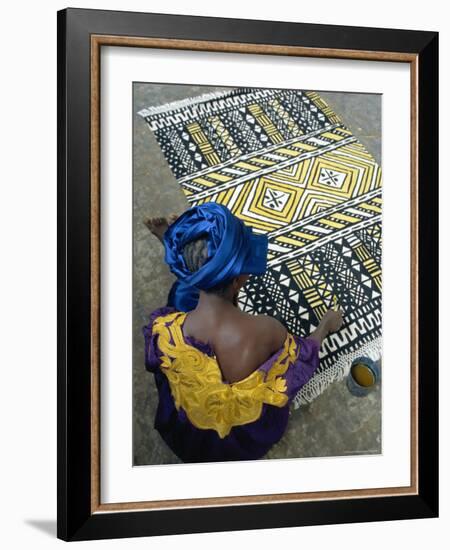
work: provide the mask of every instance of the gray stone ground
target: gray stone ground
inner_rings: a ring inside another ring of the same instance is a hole
[[[153,426],[157,402],[157,394],[152,375],[144,367],[142,328],[152,310],[166,303],[167,294],[174,279],[163,259],[163,247],[141,222],[145,217],[165,216],[173,212],[182,212],[189,206],[180,187],[171,172],[154,136],[142,118],[136,114],[142,108],[222,89],[215,87],[134,83],[134,203],[133,350],[133,465],[142,465],[179,463],[178,459],[165,444]],[[379,386],[366,398],[358,398],[351,395],[343,381],[333,384],[311,404],[292,410],[288,428],[281,441],[271,449],[266,458],[291,458],[337,456],[381,453],[381,390]],[[319,92],[323,97],[380,163],[381,157],[381,96],[368,94]]]

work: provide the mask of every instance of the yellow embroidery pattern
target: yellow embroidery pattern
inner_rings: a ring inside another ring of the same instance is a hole
[[[210,357],[184,341],[181,325],[187,313],[176,312],[156,318],[153,325],[153,333],[158,335],[158,345],[163,354],[161,358],[161,369],[167,377],[177,410],[181,406],[194,426],[203,429],[216,429],[221,439],[229,434],[233,426],[246,424],[257,420],[261,414],[264,402],[281,408],[288,402],[286,381],[282,376],[298,357],[299,349],[292,335],[288,333],[282,350],[267,374],[257,369],[243,380],[230,384],[223,382],[220,368],[215,358]]]

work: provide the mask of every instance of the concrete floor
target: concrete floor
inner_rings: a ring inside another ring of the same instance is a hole
[[[144,365],[142,328],[152,310],[166,303],[167,294],[174,279],[163,259],[163,248],[157,239],[149,233],[141,221],[146,217],[165,216],[173,212],[182,212],[189,206],[180,187],[171,172],[154,136],[143,119],[135,113],[143,108],[222,89],[215,87],[134,83],[134,161],[133,168],[134,202],[133,342],[133,466],[179,463],[178,459],[165,444],[153,426],[157,402],[157,395],[152,375],[145,370]],[[280,442],[271,449],[266,458],[292,458],[338,456],[381,453],[381,387],[377,386],[368,397],[358,398],[351,395],[343,381],[333,384],[311,404],[292,411],[288,428]],[[320,92],[323,97],[380,163],[381,159],[381,95],[370,94]]]

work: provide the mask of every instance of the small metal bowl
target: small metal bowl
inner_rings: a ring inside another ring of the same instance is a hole
[[[368,357],[362,356],[353,360],[346,382],[350,393],[358,397],[363,397],[369,394],[375,387],[380,380],[381,374],[380,365],[380,361],[374,361]]]

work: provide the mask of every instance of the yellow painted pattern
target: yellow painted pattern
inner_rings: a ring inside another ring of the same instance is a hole
[[[286,125],[291,135],[295,136],[303,133],[301,129],[295,121],[291,117],[280,102],[276,99],[271,99],[270,103],[272,107],[277,114],[283,121]]]
[[[282,182],[300,184],[304,184],[312,161],[312,159],[306,159],[306,160],[282,169],[271,174],[271,179]]]
[[[375,172],[378,168],[373,162],[373,158],[370,156],[371,162],[368,162],[366,159],[358,158],[350,148],[350,146],[344,146],[336,151],[327,153],[326,156],[328,160],[335,161],[337,165],[339,164],[343,164],[360,170],[363,176],[363,182],[359,194],[365,193],[375,188],[372,184]]]
[[[211,172],[213,173],[208,173],[208,177],[212,179],[214,179],[222,183],[225,183],[231,181],[233,178],[230,176],[226,175],[216,172]]]
[[[302,142],[297,142],[290,145],[292,146],[292,147],[300,149],[302,151],[310,152],[311,151],[317,150],[317,146],[315,146]]]
[[[256,104],[248,105],[248,108],[251,113],[264,130],[273,143],[279,143],[283,141],[283,137],[280,133],[275,126],[272,121],[263,110],[260,105]]]
[[[243,153],[234,141],[232,137],[220,118],[217,116],[209,117],[209,121],[215,130],[217,134],[224,144],[232,156],[237,156]]]
[[[283,243],[286,244],[293,245],[294,247],[298,247],[300,243],[298,242],[300,241],[291,238],[287,236],[281,235],[277,237],[277,242]]]
[[[287,262],[287,265],[294,279],[295,279],[303,293],[304,298],[306,299],[309,305],[313,310],[318,319],[322,317],[328,309],[317,289],[321,287],[324,297],[331,296],[331,289],[329,289],[327,284],[320,272],[319,266],[311,261],[307,262],[304,269],[300,269],[294,260],[290,262]]]
[[[308,234],[301,231],[295,230],[293,230],[292,233],[293,234],[299,237],[308,241],[316,240],[318,238],[317,236]]]
[[[204,156],[209,165],[215,165],[220,163],[220,159],[205,135],[199,124],[195,122],[190,124],[186,126],[187,131],[190,133],[194,141],[198,146],[201,152]]]
[[[322,218],[318,220],[318,221],[323,224],[331,227],[337,229],[342,229],[346,225],[339,222],[334,221],[328,218]]]
[[[232,188],[227,191],[224,191],[220,193],[219,194],[215,200],[215,202],[226,205],[229,201],[231,197],[235,190]]]
[[[277,153],[289,156],[294,157],[298,156],[298,152],[284,147],[281,147],[283,148],[277,149]]]
[[[327,116],[332,123],[340,123],[342,122],[340,118],[329,106],[324,99],[319,96],[316,92],[306,92],[306,94],[311,101]]]
[[[260,169],[260,167],[249,163],[244,161],[240,161],[236,163],[235,166],[241,168],[251,171],[259,171]]]
[[[352,154],[363,159],[364,160],[374,161],[373,157],[362,144],[358,142],[354,142],[354,143],[348,145],[350,152],[351,150]]]
[[[348,223],[356,223],[360,221],[360,218],[359,218],[345,214],[338,212],[337,212],[333,214],[333,217],[336,219],[344,221]]]
[[[338,142],[336,141],[340,141],[343,139],[342,136],[337,135],[331,132],[325,132],[320,134],[321,136],[332,140]]]
[[[339,196],[344,200],[350,198],[353,194],[358,178],[358,171],[351,166],[342,162],[338,163],[325,154],[320,157],[315,162],[307,185],[308,189],[320,190],[326,192],[327,194]],[[337,188],[333,187],[329,184],[321,181],[320,179],[322,171],[327,169],[345,174],[345,178],[341,186]]]
[[[292,218],[297,201],[297,197],[298,193],[296,189],[262,177],[259,181],[256,187],[256,192],[252,202],[251,210],[256,214],[260,214],[289,222]],[[277,211],[263,204],[263,199],[268,189],[281,192],[282,193],[286,193],[289,197],[281,211]]]
[[[203,185],[207,187],[213,187],[218,184],[217,183],[209,181],[202,177],[198,177],[193,180],[193,183],[198,183]]]

